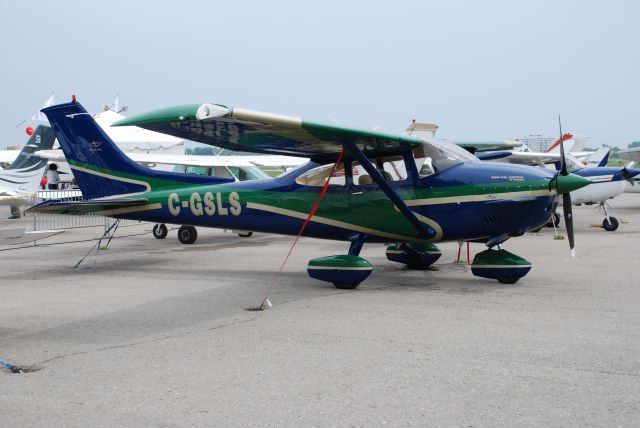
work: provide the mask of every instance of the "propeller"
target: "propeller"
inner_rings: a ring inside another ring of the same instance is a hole
[[[624,166],[621,171],[621,175],[633,186],[635,185],[635,181],[634,181],[633,177],[638,174],[637,171],[632,169],[635,164],[636,163],[632,161],[625,165]]]
[[[573,220],[572,207],[570,192],[565,192],[562,194],[563,202],[563,210],[565,225],[567,232],[571,254],[572,257],[575,257],[575,246]],[[560,114],[558,120],[560,136],[560,147],[561,167],[557,175],[567,176],[568,174],[564,148],[561,120]]]

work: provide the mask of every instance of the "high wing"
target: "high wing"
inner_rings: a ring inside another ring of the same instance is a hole
[[[256,111],[240,108],[231,108],[216,104],[195,104],[161,109],[115,122],[112,126],[127,126],[134,125],[150,130],[233,150],[276,155],[307,157],[315,160],[335,158],[347,143],[353,143],[368,157],[398,154],[422,145],[420,138],[350,128],[307,121],[300,118]]]

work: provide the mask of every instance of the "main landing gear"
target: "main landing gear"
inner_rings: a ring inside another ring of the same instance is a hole
[[[471,267],[473,275],[491,279],[495,279],[504,284],[513,284],[526,275],[531,269],[531,264],[527,260],[507,251],[502,249],[494,250],[490,248],[477,254],[474,258]]]
[[[191,226],[181,226],[178,230],[178,237],[179,241],[183,244],[193,244],[197,239],[197,231],[195,227]],[[153,236],[157,239],[165,239],[168,233],[168,228],[164,223],[154,224],[152,231]],[[249,231],[237,230],[233,230],[233,233],[235,233],[239,236],[244,238],[253,236],[253,232]]]
[[[420,270],[423,269],[427,269],[437,261],[442,256],[442,251],[437,245],[429,243],[423,244],[401,244],[391,244],[387,246],[386,253],[387,260],[405,264],[410,269]]]
[[[357,238],[352,240],[348,254],[323,257],[310,260],[307,267],[309,276],[319,280],[332,283],[337,289],[354,289],[371,274],[373,267],[369,261],[359,256],[362,247],[367,236],[359,233]],[[503,249],[494,250],[490,248],[479,253],[474,257],[471,269],[473,275],[484,278],[495,279],[504,284],[514,284],[531,270],[531,263],[518,256]],[[441,256],[442,252],[437,245],[429,243],[402,243],[387,245],[386,255],[389,260],[407,265],[408,269],[426,269],[435,263]]]
[[[183,244],[192,244],[196,241],[197,237],[197,231],[195,227],[191,226],[187,226],[183,225],[178,230],[178,240]],[[168,229],[164,223],[154,225],[152,232],[153,236],[157,239],[165,239],[168,233]]]
[[[196,241],[197,237],[197,231],[195,227],[186,225],[182,225],[178,230],[178,237],[179,241],[183,244],[192,244]]]
[[[358,233],[352,241],[347,255],[338,255],[318,258],[310,260],[308,264],[307,269],[309,276],[316,279],[327,282],[331,282],[337,289],[354,289],[372,273],[373,265],[367,260],[358,256],[366,239],[366,235]]]

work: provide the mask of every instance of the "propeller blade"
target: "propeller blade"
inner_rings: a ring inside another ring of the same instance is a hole
[[[561,123],[561,118],[559,114],[558,118],[560,137],[560,147],[561,163],[561,167],[560,172],[561,174],[566,176],[568,174],[565,156],[565,152],[564,147],[562,130]]]
[[[570,193],[563,193],[563,211],[566,229],[570,247],[572,257],[575,257],[575,251],[574,232],[573,223],[572,206]]]

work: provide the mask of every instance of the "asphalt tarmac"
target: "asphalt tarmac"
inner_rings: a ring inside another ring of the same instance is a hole
[[[473,277],[466,266],[454,263],[458,244],[444,243],[438,271],[412,271],[386,260],[383,245],[365,245],[362,255],[376,266],[370,278],[355,291],[342,291],[306,276],[306,263],[310,258],[346,253],[347,244],[302,238],[270,296],[274,307],[262,312],[245,311],[260,304],[289,248],[293,238],[257,233],[245,239],[228,232],[200,228],[196,245],[180,245],[173,230],[164,241],[152,238],[149,224],[123,227],[92,267],[93,257],[86,258],[81,271],[72,267],[91,248],[91,241],[0,250],[0,360],[25,367],[34,366],[38,371],[16,374],[0,370],[0,426],[384,426],[637,426],[640,422],[640,289],[637,278],[640,195],[626,193],[611,203],[623,222],[615,233],[591,226],[603,220],[596,207],[575,207],[577,258],[570,258],[567,240],[554,240],[550,229],[507,241],[505,248],[531,261],[535,267],[515,286]],[[40,244],[93,239],[101,234],[100,227],[71,230]],[[29,218],[18,221],[0,220],[0,228],[32,223]],[[471,244],[472,254],[485,248],[479,244]],[[7,207],[0,209],[1,218],[9,216]]]

